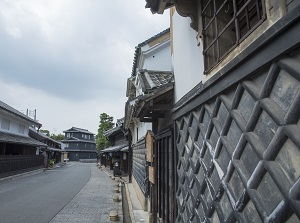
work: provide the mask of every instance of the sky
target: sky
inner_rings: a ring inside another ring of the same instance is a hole
[[[114,118],[114,122],[125,115],[126,89],[127,79],[131,74],[134,52],[137,45],[169,27],[169,11],[161,15],[153,15],[149,9],[145,9],[146,0],[132,0],[128,1],[120,0],[110,1],[88,0],[0,0],[0,100],[18,110],[23,112],[36,110],[36,118],[42,125],[42,129],[49,130],[51,134],[59,134],[73,126],[86,129],[97,135],[100,113],[106,113]]]

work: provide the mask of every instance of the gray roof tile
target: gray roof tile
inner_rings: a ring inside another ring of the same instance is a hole
[[[88,130],[75,127],[73,127],[65,131],[63,131],[64,133],[69,132],[78,132],[83,133],[90,134],[94,135],[94,133],[88,131]]]
[[[116,152],[119,151],[129,145],[127,144],[121,144],[123,145],[118,145],[107,148],[100,151],[100,153],[112,152]]]
[[[38,146],[47,147],[47,145],[32,138],[24,136],[8,133],[4,132],[0,132],[0,142],[13,143],[18,144],[22,144],[34,146]]]
[[[169,83],[174,82],[174,77],[172,73],[173,72],[154,71],[141,70],[139,75],[142,86],[144,86],[143,92],[149,92],[153,90],[161,87]]]

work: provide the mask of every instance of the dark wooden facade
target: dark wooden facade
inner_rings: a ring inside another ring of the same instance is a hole
[[[29,129],[29,136],[34,139],[45,144],[46,145],[44,148],[40,149],[39,153],[42,154],[43,151],[45,151],[47,155],[47,163],[48,163],[47,167],[48,167],[50,160],[54,160],[56,164],[62,161],[62,154],[61,143],[53,139],[41,132],[31,127]]]
[[[145,138],[142,138],[142,139],[132,146],[132,154],[133,158],[132,167],[132,174],[136,180],[141,190],[145,196],[145,198],[148,194],[148,169],[146,163],[146,151]]]
[[[175,155],[173,148],[173,138],[172,129],[168,129],[155,136],[157,152],[157,205],[156,203],[157,209],[157,216],[164,222],[174,222],[175,216],[174,210],[175,204],[175,159],[174,155]]]
[[[128,173],[128,146],[127,144],[123,144],[118,146],[113,146],[108,148],[101,151],[100,152],[100,165],[107,167],[109,167],[109,169],[113,170],[116,162],[118,162],[118,167],[120,170],[122,175],[127,175]]]
[[[62,141],[65,145],[65,150],[68,154],[68,157],[70,161],[78,161],[85,160],[96,161],[97,154],[96,149],[96,145],[94,137],[94,134],[85,129],[77,128],[78,127],[73,127],[63,132],[65,133],[65,137]]]
[[[105,132],[104,131],[104,136],[106,136],[109,142],[111,147],[108,148],[101,151],[100,152],[100,159],[101,165],[108,166],[109,166],[112,171],[114,167],[115,162],[118,162],[118,167],[120,170],[122,175],[127,175],[129,166],[128,161],[129,161],[128,156],[128,146],[127,133],[124,129],[123,126],[124,122],[124,118],[122,118],[117,120],[116,127],[113,128]]]
[[[30,171],[36,169],[42,168],[44,165],[44,156],[40,155],[0,155],[0,178],[9,176],[21,173]]]

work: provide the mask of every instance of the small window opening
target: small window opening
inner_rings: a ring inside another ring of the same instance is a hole
[[[212,67],[218,63],[235,47],[241,42],[255,29],[263,22],[266,17],[264,0],[207,0],[201,0],[202,9],[203,9],[201,13],[203,26],[203,43],[204,47],[203,51],[205,63],[205,72],[207,73]]]

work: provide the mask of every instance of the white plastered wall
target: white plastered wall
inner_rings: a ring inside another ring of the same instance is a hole
[[[132,144],[134,144],[143,137],[145,136],[148,130],[152,130],[152,123],[149,123],[141,122],[137,120],[135,123],[134,128],[132,134]]]
[[[152,70],[163,71],[171,71],[172,65],[171,56],[170,45],[170,41],[168,40],[160,45],[152,48],[148,50],[148,46],[142,47],[142,50],[143,54],[141,63],[144,63],[140,65],[142,65],[142,69]]]
[[[191,19],[188,17],[182,17],[175,11],[172,17],[171,16],[172,21],[173,39],[172,37],[173,45],[173,53],[172,57],[173,63],[173,70],[175,78],[175,103],[177,102],[186,94],[199,83],[204,80],[204,62],[202,52],[202,44],[199,46],[197,46],[197,32],[190,27]]]
[[[0,131],[5,132],[21,135],[26,136],[28,136],[29,128],[29,124],[27,122],[23,122],[20,120],[14,117],[4,114],[0,114]],[[10,122],[9,130],[3,129],[1,127],[2,118],[9,120]],[[25,126],[24,133],[19,133],[19,126],[20,124]]]

